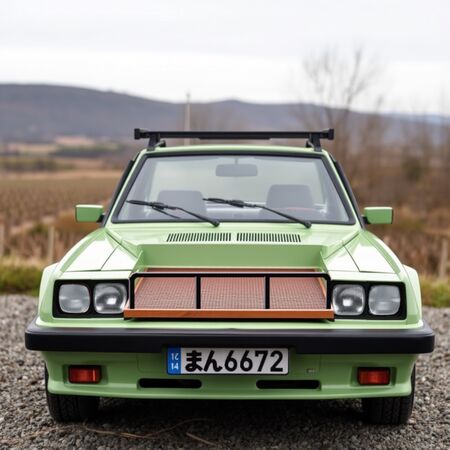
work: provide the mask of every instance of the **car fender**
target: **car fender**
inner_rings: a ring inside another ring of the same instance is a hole
[[[46,267],[45,267],[42,273],[39,291],[39,299],[38,304],[39,316],[41,313],[41,309],[45,298],[52,292],[54,279],[53,275],[59,263],[55,263]]]
[[[406,265],[403,265],[405,271],[408,278],[410,282],[411,288],[411,292],[408,292],[408,295],[411,295],[411,299],[415,302],[417,309],[419,320],[422,319],[422,305],[421,290],[420,285],[419,276],[417,271],[411,267]]]

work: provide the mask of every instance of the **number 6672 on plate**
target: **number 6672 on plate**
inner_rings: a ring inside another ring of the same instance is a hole
[[[261,374],[284,375],[288,373],[288,366],[289,362],[288,349],[272,348],[199,348],[169,347],[167,354],[167,371],[169,375],[188,374],[216,374],[231,375],[254,374]]]

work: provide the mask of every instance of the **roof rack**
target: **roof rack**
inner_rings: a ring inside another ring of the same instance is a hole
[[[149,139],[147,150],[152,150],[158,147],[165,147],[165,142],[161,138],[173,138],[177,139],[186,138],[196,138],[202,140],[259,140],[282,139],[306,139],[306,147],[312,148],[316,151],[322,151],[320,139],[334,140],[334,129],[330,129],[319,131],[150,131],[138,128],[134,128],[134,139]]]

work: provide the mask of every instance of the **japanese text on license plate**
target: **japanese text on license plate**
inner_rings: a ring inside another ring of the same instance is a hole
[[[168,349],[167,360],[167,372],[172,375],[183,374],[282,374],[288,374],[288,350],[275,348],[259,348],[247,349],[237,348],[233,349],[217,348],[192,348],[172,347]]]

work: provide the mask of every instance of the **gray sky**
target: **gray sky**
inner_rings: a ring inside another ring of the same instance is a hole
[[[183,101],[188,90],[195,102],[231,98],[260,102],[316,101],[305,86],[301,69],[303,60],[328,48],[334,49],[344,56],[361,45],[369,57],[377,61],[383,71],[372,93],[382,93],[385,98],[383,109],[392,111],[450,113],[450,0],[266,0],[190,0],[89,0],[0,0],[0,82],[31,82],[64,84],[114,90],[164,100]],[[361,109],[372,109],[372,100],[368,97],[357,106]]]

